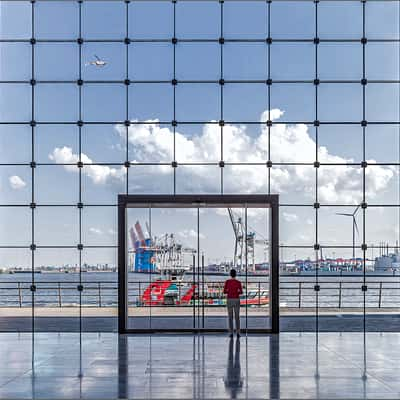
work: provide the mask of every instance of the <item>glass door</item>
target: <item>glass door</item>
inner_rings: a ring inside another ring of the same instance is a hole
[[[231,269],[236,271],[236,279],[240,281],[243,289],[239,299],[240,322],[241,330],[265,331],[278,327],[278,281],[277,274],[279,265],[277,236],[272,235],[273,228],[277,232],[278,225],[272,223],[271,208],[264,197],[256,197],[257,202],[227,201],[231,196],[206,196],[206,201],[192,200],[182,196],[185,201],[179,201],[180,197],[172,197],[169,202],[163,196],[161,200],[120,205],[119,218],[119,332],[134,331],[226,331],[228,327],[228,314],[224,283],[230,276]],[[131,196],[135,201],[137,196]]]
[[[162,206],[150,206],[146,208],[128,208],[127,220],[128,242],[127,266],[128,284],[128,329],[180,330],[188,330],[194,327],[195,304],[196,280],[195,269],[197,254],[197,210],[193,208],[178,208]]]
[[[269,208],[259,208],[249,207],[245,204],[232,206],[227,203],[227,207],[209,207],[201,208],[199,214],[199,247],[200,261],[199,272],[201,307],[200,312],[202,317],[198,327],[207,330],[223,330],[228,328],[227,309],[227,300],[224,291],[224,284],[226,280],[231,278],[230,273],[232,269],[236,271],[236,279],[241,282],[243,292],[240,298],[240,325],[242,330],[253,329],[265,330],[270,328],[269,308],[270,296],[270,282],[269,278],[270,256]]]

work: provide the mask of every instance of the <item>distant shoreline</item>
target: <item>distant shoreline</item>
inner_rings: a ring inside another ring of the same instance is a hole
[[[363,271],[358,272],[350,271],[337,272],[323,271],[319,270],[318,272],[318,276],[331,277],[341,277],[345,276],[350,277],[359,277],[364,275]],[[400,273],[391,271],[366,271],[365,274],[371,277],[375,276],[378,277],[400,277]],[[51,275],[68,275],[79,274],[79,271],[55,271],[35,270],[34,274]],[[317,273],[314,269],[311,271],[304,271],[296,273],[280,273],[280,276],[289,277],[291,276],[296,277],[314,277]],[[229,272],[213,271],[207,271],[201,272],[200,270],[199,275],[210,276],[228,276]],[[1,275],[20,275],[25,276],[31,274],[32,271],[3,271],[0,274]],[[118,274],[118,271],[89,271],[83,270],[82,273],[87,274],[107,274]],[[262,277],[269,276],[269,273],[264,273],[260,271],[256,273],[248,272],[247,276],[256,277]],[[145,271],[139,272],[135,272],[129,271],[129,274],[152,275],[160,275],[160,272],[149,272]],[[197,275],[197,272],[190,271],[184,274],[191,276]],[[238,273],[238,276],[244,277],[247,275],[243,273]]]

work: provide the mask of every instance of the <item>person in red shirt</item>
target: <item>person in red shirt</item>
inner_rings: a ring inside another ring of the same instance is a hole
[[[243,292],[242,286],[240,281],[236,279],[236,270],[232,269],[230,272],[231,279],[226,280],[224,286],[224,293],[227,297],[227,306],[229,327],[230,337],[233,337],[233,313],[235,314],[235,318],[236,328],[237,337],[240,337],[240,296]]]

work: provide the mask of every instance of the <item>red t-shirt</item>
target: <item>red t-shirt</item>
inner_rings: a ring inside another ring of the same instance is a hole
[[[227,294],[227,298],[239,298],[240,294],[242,294],[243,293],[242,286],[240,281],[232,278],[225,281],[224,290],[224,294]]]

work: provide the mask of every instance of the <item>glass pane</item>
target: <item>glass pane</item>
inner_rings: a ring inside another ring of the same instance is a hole
[[[75,247],[79,242],[79,215],[77,207],[58,207],[40,206],[35,211],[35,241],[38,246],[68,246]]]
[[[73,158],[78,156],[79,152],[79,130],[77,126],[73,125],[57,125],[48,124],[44,125],[38,125],[35,129],[35,161],[39,163],[76,163],[77,159]]]
[[[37,80],[43,80],[48,81],[55,80],[74,81],[78,79],[79,75],[79,49],[77,45],[72,43],[38,43],[35,47],[35,76]],[[55,68],[55,60],[57,60],[57,65]]]
[[[363,134],[362,127],[358,125],[347,125],[342,124],[338,125],[321,125],[318,129],[318,137],[319,149],[318,160],[322,163],[356,163],[360,164],[363,159]],[[347,145],[343,146],[344,142]]]
[[[32,294],[30,290],[32,279],[32,251],[28,248],[19,248],[16,252],[16,248],[2,248],[0,251],[0,263],[2,267],[2,274],[0,274],[0,304],[3,309],[8,308],[8,313],[4,313],[0,319],[6,330],[15,332],[17,324],[19,332],[30,332],[32,328]],[[31,358],[28,354],[29,365],[31,365]],[[28,349],[24,348],[25,352],[30,350],[28,345]],[[23,272],[13,273],[16,271],[25,271]],[[34,278],[38,276],[38,274],[34,274]]]
[[[83,80],[105,81],[110,80],[114,80],[123,81],[126,76],[126,46],[122,43],[112,43],[97,42],[93,43],[85,43],[82,47],[82,65],[80,66]],[[97,62],[95,61],[104,62],[104,64],[94,64]],[[106,95],[100,94],[102,96],[106,99]]]
[[[171,82],[173,78],[173,47],[171,43],[143,42],[138,42],[129,47],[129,79],[141,81],[154,81],[165,80]]]
[[[216,124],[203,124],[205,125],[191,124],[190,126],[182,124],[177,127],[175,134],[175,160],[179,163],[190,163],[194,162],[198,163],[207,162],[212,162],[217,163],[221,157],[221,127]]]
[[[400,74],[400,51],[399,46],[394,43],[384,43],[369,43],[366,47],[366,76],[371,80],[377,79],[378,80],[399,80]]]
[[[318,294],[318,301],[322,293],[314,290],[316,282],[316,272],[320,273],[320,255],[315,252],[311,247],[290,247],[290,243],[282,242],[280,252],[280,310],[283,315],[300,316],[302,315],[315,316],[317,296]],[[299,324],[297,329],[302,330],[302,328]]]
[[[228,2],[224,3],[223,12],[224,36],[229,39],[233,38],[248,39],[256,39],[260,38],[265,39],[266,35],[266,3],[255,1],[249,1],[245,3],[241,2]]]
[[[27,39],[31,38],[31,31],[32,27],[31,18],[31,11],[32,5],[27,2],[3,1],[2,6],[0,38],[3,39]]]
[[[128,280],[127,283],[127,294],[128,298],[126,299],[127,307],[127,329],[150,329],[152,322],[152,306],[151,281],[156,281],[159,276],[155,270],[155,266],[151,249],[151,240],[149,236],[151,230],[150,219],[150,210],[147,208],[132,208],[126,210],[126,217],[127,221],[126,226],[126,240],[127,254],[126,258],[127,262],[126,268]]]
[[[89,39],[121,39],[126,36],[125,29],[125,11],[126,5],[122,2],[98,1],[83,3],[82,11],[83,29],[83,37]]]
[[[362,86],[359,84],[323,84],[319,86],[318,93],[318,114],[319,120],[328,122],[332,121],[337,122],[360,122],[362,119]],[[335,107],[330,106],[335,103]]]
[[[343,165],[327,166],[325,165],[318,168],[318,194],[320,203],[333,204],[359,204],[362,200],[362,192],[363,188],[362,183],[362,170],[361,166],[351,166]]]
[[[93,84],[95,85],[85,85],[83,91],[83,116],[85,121],[96,122],[111,122],[124,121],[126,118],[126,113],[125,109],[126,99],[125,86],[120,85]],[[100,103],[98,100],[99,98],[103,100]]]
[[[176,8],[176,30],[178,38],[215,39],[220,36],[220,5],[217,3],[206,3],[199,1],[193,1],[189,2],[185,2],[177,3]]]
[[[31,79],[31,45],[24,43],[0,43],[0,53],[2,56],[0,62],[0,80],[20,81],[23,80],[27,81]]]
[[[82,213],[82,243],[86,246],[117,246],[117,213],[115,207],[94,207],[88,206],[83,208]],[[99,262],[101,261],[99,257]]]
[[[155,208],[151,210],[151,242],[154,249],[155,265],[156,278],[150,274],[153,285],[150,289],[152,300],[150,304],[151,308],[151,327],[157,329],[163,328],[176,329],[184,328],[188,329],[193,328],[193,307],[195,288],[193,267],[198,248],[197,241],[197,209]],[[145,262],[146,253],[142,254],[138,248],[135,262],[138,268],[141,261]],[[146,305],[148,288],[144,288],[142,300]],[[162,293],[154,299],[158,289]]]
[[[323,207],[318,211],[319,241],[322,246],[336,246],[338,245],[350,247],[352,256],[356,257],[360,257],[361,252],[360,248],[363,240],[362,236],[363,230],[362,208],[358,206],[352,207]],[[341,235],[336,235],[338,231]]]
[[[139,208],[131,208],[127,210],[128,260],[128,272],[129,277],[128,290],[128,328],[139,329],[153,328],[158,329],[193,329],[193,295],[195,288],[193,282],[193,265],[197,250],[197,213],[195,209],[155,208],[151,209]]]
[[[310,80],[314,78],[315,72],[315,50],[313,44],[303,43],[274,43],[271,45],[270,66],[271,70],[270,75],[273,80]]]
[[[0,157],[3,163],[27,163],[31,161],[32,154],[31,143],[32,128],[26,125],[0,125]]]
[[[165,125],[154,123],[132,125],[127,128],[120,125],[117,128],[120,137],[122,147],[128,137],[128,158],[133,162],[138,162],[165,163],[170,164],[174,159],[174,133],[170,125]],[[181,128],[177,128],[175,135],[175,143],[178,148],[182,142],[186,145],[185,139],[182,134],[177,131]],[[182,129],[187,129],[183,125]]]
[[[271,110],[275,109],[279,110],[275,119],[279,121],[300,122],[315,121],[315,89],[312,85],[298,84],[276,84],[271,87]]]
[[[221,115],[220,108],[220,87],[216,84],[178,84],[176,91],[176,118],[178,121],[191,122],[208,122],[212,120],[219,120]],[[196,97],[196,102],[191,101]]]
[[[81,277],[81,282],[83,286],[82,296],[82,331],[91,332],[96,331],[100,329],[115,332],[117,329],[118,301],[118,276],[116,271],[117,257],[117,250],[113,248],[84,248],[82,252]],[[108,235],[105,232],[103,236]]]
[[[40,165],[35,170],[35,201],[39,204],[61,204],[74,205],[78,203],[79,199],[79,170],[76,164],[77,158],[67,148],[59,149],[56,148],[51,156],[54,161],[58,164],[63,163],[67,163],[67,165]]]
[[[271,3],[271,34],[272,38],[287,39],[309,39],[314,37],[315,25],[314,18],[315,8],[312,3],[282,1]]]
[[[35,91],[35,116],[39,122],[75,122],[79,120],[78,107],[78,102],[79,94],[77,85],[69,84],[37,84]]]
[[[398,19],[400,3],[396,2],[373,2],[366,3],[366,35],[368,38],[379,39],[400,39],[399,24],[399,17]]]
[[[28,205],[31,201],[32,175],[31,168],[24,166],[0,166],[0,175],[1,189],[0,200],[1,204],[10,204],[8,205],[19,204]]]
[[[221,194],[221,173],[220,168],[216,165],[202,165],[180,165],[176,170],[176,193],[183,194],[198,193]]]
[[[224,282],[228,277],[230,269],[234,267],[235,247],[235,235],[227,208],[201,208],[199,218],[199,229],[200,253],[199,273],[197,277],[199,289],[199,306],[196,322],[196,327],[208,329],[227,329],[227,322],[226,297],[223,292],[224,286]],[[237,259],[238,265],[238,278],[244,286],[245,266],[245,261],[243,256],[241,260]],[[243,328],[245,328],[245,320],[242,313]],[[240,209],[234,209],[238,215],[242,210]],[[243,225],[238,229],[243,229],[244,225],[244,218]],[[238,248],[243,250],[240,243]],[[238,257],[243,254],[237,253]],[[241,231],[243,236],[245,230]],[[218,246],[214,245],[218,242]]]
[[[32,225],[32,210],[28,207],[0,207],[0,216],[2,222],[0,232],[0,242],[2,246],[24,246],[29,247],[31,243]],[[2,266],[7,267],[8,263],[2,263]],[[18,253],[21,249],[16,250]]]
[[[129,186],[128,194],[169,194],[174,192],[174,170],[171,165],[164,165],[160,166],[156,165],[137,165],[133,164],[128,170]]]
[[[29,122],[32,118],[32,107],[31,92],[32,90],[30,85],[18,84],[0,84],[0,122]]]
[[[366,160],[373,160],[378,163],[397,163],[400,157],[399,150],[399,142],[398,127],[395,125],[369,125],[366,129]]]
[[[300,258],[304,257],[304,253],[305,249],[301,250],[300,246],[307,246],[312,247],[315,242],[315,209],[311,206],[280,206],[280,239],[282,244],[299,247],[293,254]]]
[[[227,80],[267,80],[267,52],[265,43],[231,43],[229,42],[224,45],[223,52],[223,77]]]
[[[362,63],[363,59],[362,52],[363,51],[361,43],[354,44],[352,43],[321,43],[318,48],[318,75],[321,80],[361,80],[363,76],[363,70]],[[369,79],[374,79],[368,75],[367,71],[367,75]]]
[[[400,84],[389,84],[369,84],[366,88],[366,116],[368,121],[384,122],[382,121],[391,122],[399,121],[400,117],[399,107],[400,105],[399,95],[400,91]]]
[[[69,317],[60,319],[57,325],[57,331],[75,332],[79,331],[79,313],[80,301],[78,289],[79,277],[77,272],[79,269],[79,254],[77,249],[57,248],[38,248],[35,252],[35,270],[39,270],[43,272],[35,275],[35,280],[36,290],[34,296],[34,300],[35,310],[34,314],[35,332],[48,331],[49,327],[44,321],[48,318]],[[63,272],[62,274],[53,272]]]
[[[123,134],[110,125],[86,125],[82,128],[81,135],[81,139],[82,153],[91,158],[94,162],[101,163],[118,163],[123,164],[126,160],[126,140]]]
[[[125,166],[101,165],[92,165],[89,162],[88,165],[84,165],[82,169],[82,200],[84,203],[95,204],[103,204],[114,205],[117,201],[117,194],[126,192],[126,170]]]
[[[349,39],[361,39],[363,30],[362,23],[363,12],[362,14],[362,2],[348,2],[344,8],[343,3],[339,1],[330,1],[328,2],[322,2],[318,6],[318,27],[320,38],[331,38],[340,39],[344,38]]]
[[[267,192],[268,172],[266,165],[226,165],[223,169],[223,184],[224,194],[248,193],[255,194],[259,193],[261,194]]]
[[[53,2],[39,2],[34,6],[35,14],[35,34],[38,39],[75,39],[78,37],[79,27],[79,8],[77,2],[51,1]]]
[[[157,122],[166,122],[168,123],[174,119],[173,106],[174,102],[173,95],[173,88],[172,84],[150,84],[143,83],[129,87],[129,119],[131,120]]]
[[[149,2],[138,2],[129,7],[129,35],[131,38],[144,39],[161,39],[159,38],[170,39],[173,37],[173,6],[171,1],[171,3],[163,1],[153,1]]]
[[[183,80],[212,80],[216,81],[220,79],[220,45],[216,43],[179,43],[176,47],[176,78],[178,81]]]
[[[271,193],[280,193],[280,202],[287,204],[309,204],[314,202],[316,189],[315,180],[315,169],[313,166],[305,165],[300,165],[288,166],[285,165],[281,166],[272,166],[270,174],[270,187]]]
[[[243,305],[245,309],[246,325],[247,329],[271,329],[270,314],[270,301],[271,297],[270,276],[271,257],[270,216],[270,209],[266,208],[247,208],[247,246],[245,246],[245,256],[247,252],[247,273],[245,277],[245,288],[244,299],[241,297],[241,309]]]
[[[256,122],[260,120],[263,111],[265,111],[267,103],[267,90],[265,84],[253,83],[254,84],[242,83],[240,84],[235,83],[225,85],[223,91],[224,100],[223,103],[223,119],[233,123],[238,122],[245,123],[249,121]],[[214,105],[214,112],[210,113],[213,119],[220,120],[220,114],[218,105]]]

